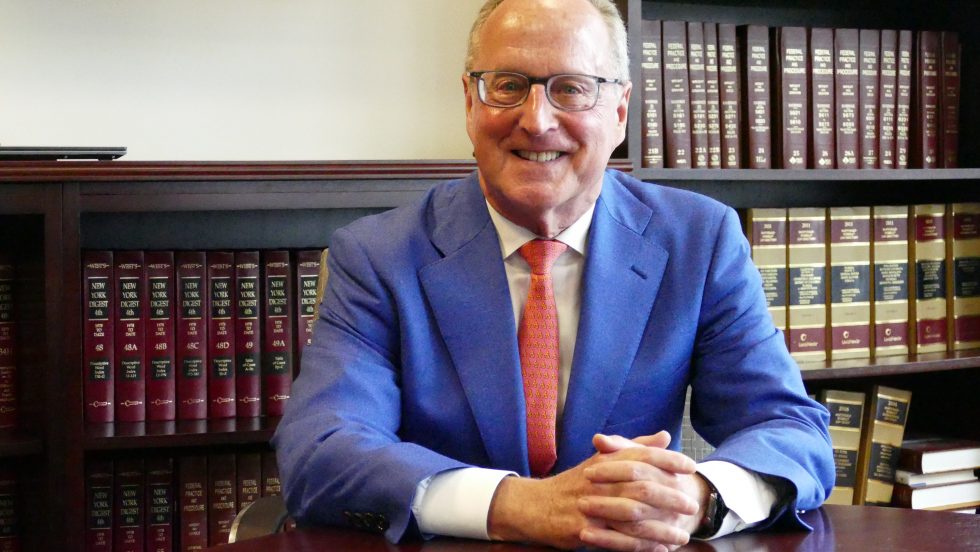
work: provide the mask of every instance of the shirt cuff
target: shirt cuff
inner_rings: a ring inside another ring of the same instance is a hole
[[[514,472],[481,468],[460,468],[439,473],[419,483],[412,504],[412,510],[421,533],[427,537],[437,535],[488,540],[487,522],[492,499],[501,480],[510,475],[518,475]]]
[[[697,464],[697,471],[712,483],[718,490],[729,510],[718,532],[707,539],[713,539],[754,526],[767,519],[778,498],[775,488],[755,473],[728,462],[720,461],[709,461]]]

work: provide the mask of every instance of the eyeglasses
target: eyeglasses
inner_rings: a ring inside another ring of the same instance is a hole
[[[479,99],[486,105],[504,108],[516,107],[524,103],[529,94],[531,85],[538,84],[544,85],[547,98],[554,107],[566,111],[583,111],[592,109],[597,103],[601,84],[623,84],[621,79],[608,79],[596,76],[575,74],[562,74],[545,77],[531,77],[519,73],[498,71],[476,71],[466,73],[470,77],[476,79]]]

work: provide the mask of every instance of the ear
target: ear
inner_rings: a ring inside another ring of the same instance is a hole
[[[461,77],[465,99],[465,107],[466,111],[467,119],[469,119],[473,104],[472,96],[470,93],[471,78],[465,73]]]
[[[618,126],[620,130],[621,138],[620,142],[625,139],[628,116],[629,101],[631,96],[632,86],[632,81],[627,81],[622,85],[624,90],[616,109],[618,122]]]

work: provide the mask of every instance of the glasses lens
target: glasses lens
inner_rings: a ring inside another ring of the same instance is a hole
[[[561,108],[572,111],[589,109],[594,106],[598,95],[599,84],[594,78],[580,75],[555,75],[548,83],[548,94],[553,102]]]
[[[502,72],[485,72],[480,79],[482,85],[483,101],[488,104],[500,107],[509,107],[518,105],[523,102],[528,93],[529,85],[528,78],[521,74]]]

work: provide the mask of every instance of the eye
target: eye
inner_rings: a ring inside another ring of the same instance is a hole
[[[500,76],[492,80],[489,87],[494,93],[511,94],[521,93],[526,89],[526,84],[522,79],[511,76]]]

